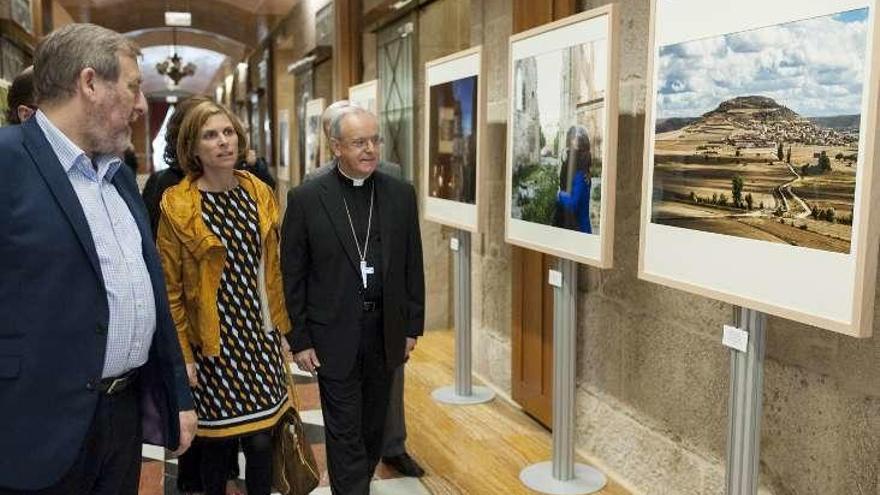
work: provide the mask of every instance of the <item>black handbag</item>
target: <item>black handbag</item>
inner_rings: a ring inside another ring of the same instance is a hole
[[[310,444],[304,433],[303,423],[298,411],[299,407],[293,378],[288,372],[288,386],[293,407],[286,412],[277,425],[274,433],[273,460],[273,487],[283,495],[307,495],[318,486],[320,478],[315,457]]]

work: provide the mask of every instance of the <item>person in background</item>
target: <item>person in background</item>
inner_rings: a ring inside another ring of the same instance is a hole
[[[7,122],[10,124],[20,124],[31,118],[38,108],[36,102],[33,77],[34,77],[33,66],[28,66],[14,78],[7,95]]]
[[[252,149],[248,149],[245,156],[245,159],[239,162],[236,169],[247,171],[254,175],[266,184],[270,189],[274,190],[276,186],[275,178],[272,176],[267,163],[265,159],[261,157],[257,157],[256,152]]]
[[[222,495],[227,486],[230,453],[237,452],[240,441],[246,457],[245,484],[249,495],[270,495],[272,475],[272,430],[291,407],[285,358],[286,342],[282,335],[290,331],[290,322],[284,303],[279,256],[278,210],[272,191],[252,174],[235,168],[244,157],[245,134],[239,121],[229,110],[211,101],[203,101],[189,108],[182,118],[177,137],[177,159],[186,176],[162,195],[157,242],[165,274],[171,312],[177,329],[198,416],[197,437],[202,440],[201,476],[206,495]]]
[[[139,48],[127,37],[97,25],[71,23],[51,33],[40,42],[35,53],[34,77],[40,110],[24,124],[0,128],[0,244],[7,255],[0,257],[0,334],[0,425],[0,495],[137,495],[143,441],[183,452],[192,440],[196,421],[186,373],[171,317],[156,247],[150,242],[146,214],[133,177],[118,158],[131,143],[131,124],[147,111],[138,62]]]

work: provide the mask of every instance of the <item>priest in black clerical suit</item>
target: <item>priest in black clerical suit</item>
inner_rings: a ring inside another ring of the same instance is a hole
[[[355,107],[337,116],[331,125],[331,143],[337,168],[290,191],[282,235],[281,257],[287,307],[294,326],[289,336],[294,358],[300,368],[317,373],[325,425],[328,463],[332,493],[340,495],[369,494],[369,483],[381,453],[384,423],[392,372],[407,359],[424,327],[424,281],[419,224],[415,191],[411,185],[377,171],[381,141],[375,116],[362,109]]]

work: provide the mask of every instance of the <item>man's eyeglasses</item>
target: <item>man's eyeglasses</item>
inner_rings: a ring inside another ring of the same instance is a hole
[[[367,138],[359,138],[348,141],[348,146],[358,150],[362,150],[367,148],[368,144],[372,144],[374,148],[383,144],[384,140],[381,136],[377,135]]]

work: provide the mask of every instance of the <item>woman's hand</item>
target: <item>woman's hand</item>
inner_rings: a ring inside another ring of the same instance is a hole
[[[198,381],[197,376],[196,367],[195,363],[186,363],[186,370],[189,383],[192,388],[198,388]]]

